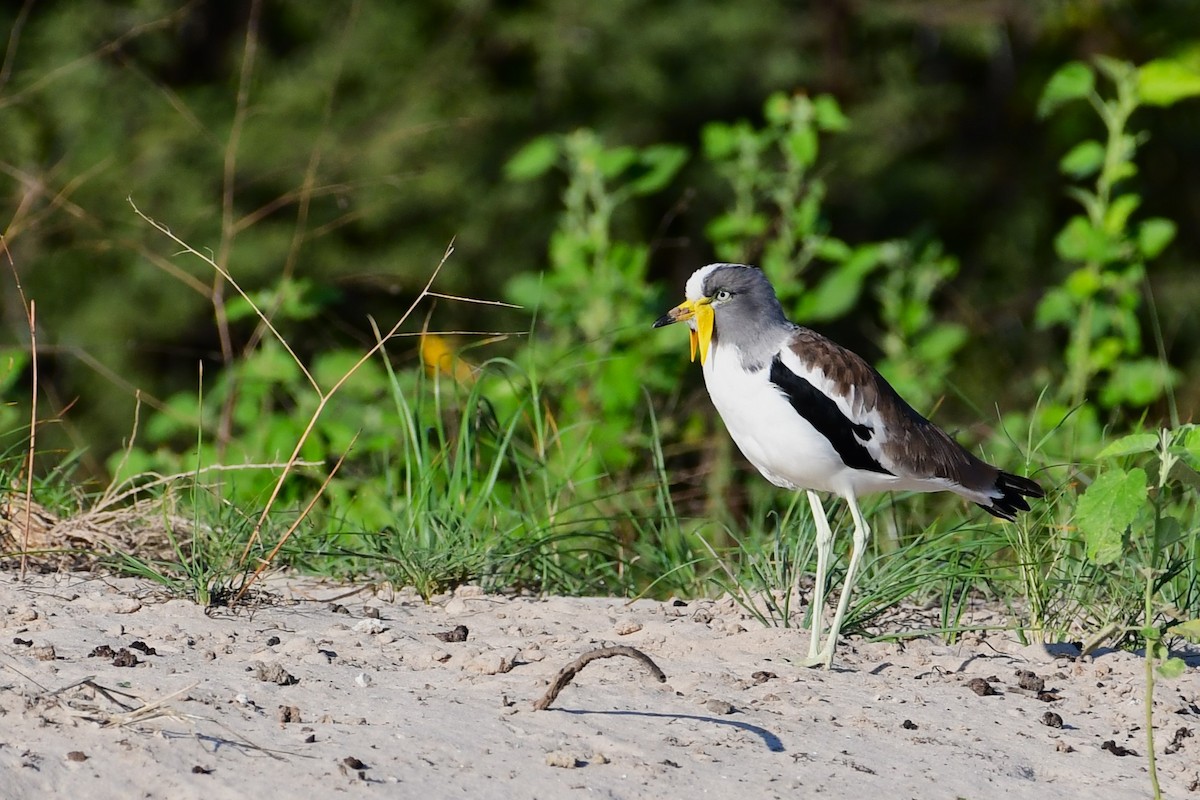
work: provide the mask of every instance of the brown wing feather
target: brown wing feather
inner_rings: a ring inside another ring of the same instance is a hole
[[[913,478],[949,480],[971,491],[990,492],[995,490],[1000,471],[971,454],[944,431],[913,409],[877,371],[858,355],[810,329],[798,327],[791,341],[791,350],[805,365],[820,370],[842,398],[853,398],[853,411],[864,414],[876,411],[887,430],[880,447],[890,470]]]

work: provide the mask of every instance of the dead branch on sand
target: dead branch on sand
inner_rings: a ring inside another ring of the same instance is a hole
[[[543,697],[533,704],[534,710],[545,710],[552,704],[560,693],[589,662],[599,659],[620,656],[626,656],[634,659],[645,665],[656,680],[660,683],[666,683],[666,676],[650,657],[636,648],[625,646],[613,646],[593,650],[583,655],[560,670]]]

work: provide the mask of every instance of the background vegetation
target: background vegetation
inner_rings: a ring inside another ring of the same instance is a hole
[[[871,564],[849,626],[862,629],[906,596],[932,600],[950,637],[968,601],[982,593],[1009,605],[1030,635],[1160,634],[1200,606],[1195,500],[1200,437],[1196,435],[1200,220],[1200,18],[1180,2],[709,2],[406,3],[26,2],[0,8],[7,43],[0,71],[0,159],[6,246],[0,372],[4,489],[22,487],[36,349],[38,499],[62,513],[145,492],[172,497],[169,558],[115,552],[118,563],[211,603],[265,562],[343,574],[380,574],[430,594],[468,580],[508,589],[699,594],[719,585],[741,594],[765,620],[790,621],[790,590],[811,560],[811,521],[739,462],[685,359],[682,333],[648,329],[695,268],[718,258],[762,264],[793,315],[870,357],[916,406],[993,460],[1038,478],[1051,497],[1016,525],[995,525],[947,497],[876,498],[877,550],[905,554]],[[36,305],[36,348],[31,348],[28,299]],[[455,250],[427,287],[451,239]]]

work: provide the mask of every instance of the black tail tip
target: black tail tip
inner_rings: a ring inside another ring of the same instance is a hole
[[[1045,493],[1039,484],[1028,478],[1000,471],[995,488],[1002,494],[993,500],[990,506],[979,505],[994,516],[1010,521],[1014,520],[1018,512],[1031,510],[1026,498],[1045,498]]]

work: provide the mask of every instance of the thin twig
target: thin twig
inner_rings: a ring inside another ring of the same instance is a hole
[[[144,244],[130,237],[114,238],[107,222],[100,220],[68,198],[87,180],[110,165],[105,158],[83,172],[76,175],[51,197],[47,190],[48,178],[23,171],[8,163],[0,163],[0,172],[11,176],[25,187],[19,206],[8,224],[5,234],[11,241],[26,230],[33,230],[46,219],[50,219],[60,209],[95,231],[103,231],[115,245],[131,250],[206,299],[211,301],[211,290],[208,283],[202,282],[174,265],[170,260],[152,251]],[[31,205],[44,196],[48,199],[38,206],[38,212],[27,215],[23,209],[27,205]]]
[[[107,502],[118,485],[117,477],[123,472],[133,451],[138,433],[140,424],[141,394],[140,390],[135,391],[135,403],[131,433],[123,448],[121,457],[116,467],[112,472],[113,479],[105,489],[96,505],[101,506]]]
[[[176,235],[166,226],[144,214],[129,196],[127,200],[137,215],[181,247],[186,252],[202,260],[220,274],[247,302],[289,354],[312,386],[319,394],[321,390],[319,385],[308,369],[283,336],[274,326],[266,315],[232,277],[228,271],[210,256],[200,252]]]
[[[0,91],[7,84],[12,72],[12,67],[15,60],[20,37],[34,2],[34,0],[25,0],[11,28],[3,63],[0,67]]]
[[[127,43],[145,34],[173,25],[177,20],[186,16],[199,0],[191,0],[167,15],[133,27],[89,53],[76,58],[49,71],[19,91],[0,98],[0,110],[21,102],[28,96],[40,91],[55,81],[93,61],[101,59],[121,50]]]
[[[289,465],[284,462],[269,462],[265,463],[231,464],[213,464],[186,471],[163,476],[155,473],[143,473],[111,485],[93,507],[83,517],[87,518],[93,514],[102,512],[107,507],[121,503],[125,500],[159,486],[166,485],[184,479],[196,478],[201,475],[213,472],[276,469],[281,469]],[[314,467],[320,466],[325,462],[309,461],[297,461],[291,466]],[[134,485],[127,489],[121,488],[137,479],[145,478],[152,475],[155,479]]]
[[[597,659],[624,656],[632,658],[644,664],[658,683],[666,683],[666,676],[650,657],[638,649],[627,646],[611,646],[590,651],[564,667],[555,678],[541,699],[533,703],[534,710],[546,710],[555,700],[561,692],[588,663]]]
[[[428,296],[432,297],[468,303],[497,306],[515,309],[523,309],[524,307],[520,305],[501,301],[488,300],[461,296],[436,292],[430,292]]]
[[[259,538],[261,530],[278,497],[294,463],[298,461],[302,450],[329,401],[351,377],[389,341],[406,322],[424,298],[428,296],[429,290],[453,252],[453,242],[448,247],[422,290],[385,336],[379,338],[375,345],[360,357],[358,361],[347,370],[328,392],[322,393],[306,427],[298,439],[286,466],[280,475],[252,531],[241,556],[241,562],[245,563],[253,546]]]
[[[30,333],[30,348],[32,371],[32,386],[30,420],[30,430],[26,466],[25,511],[23,524],[19,578],[23,583],[26,575],[32,508],[32,488],[36,443],[38,384],[36,330],[36,311],[34,301],[27,299],[5,237],[0,233],[0,244],[8,261],[15,285],[25,311]]]
[[[20,580],[24,582],[26,573],[28,545],[33,504],[32,497],[32,488],[36,447],[38,384],[38,365],[36,339],[36,310],[35,301],[30,300],[28,304],[28,319],[30,335],[30,344],[32,376],[29,442],[27,454],[25,504],[25,517],[23,525],[22,548],[20,567]]]
[[[356,434],[345,451],[341,455],[307,505],[280,538],[274,547],[259,564],[251,575],[234,596],[229,605],[232,607],[237,605],[245,594],[267,568],[268,569],[283,546],[313,510],[342,465],[358,438]]]

